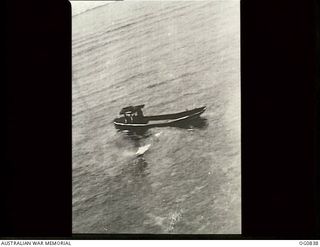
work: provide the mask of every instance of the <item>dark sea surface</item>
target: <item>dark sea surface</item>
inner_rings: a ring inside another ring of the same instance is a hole
[[[73,233],[136,233],[229,234],[241,232],[240,95],[240,5],[238,1],[212,1],[186,2],[152,1],[146,2],[128,1],[111,3],[73,16],[73,81],[72,86],[73,110]],[[140,134],[118,132],[112,123],[123,106],[145,104],[144,115],[173,113],[207,105],[201,120],[180,128],[171,127],[154,128]],[[135,153],[142,148],[146,152],[139,156]]]

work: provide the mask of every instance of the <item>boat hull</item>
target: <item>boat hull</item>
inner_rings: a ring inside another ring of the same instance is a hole
[[[158,127],[162,127],[173,126],[185,123],[199,117],[206,109],[206,107],[202,107],[182,112],[173,114],[160,115],[154,116],[146,116],[142,119],[141,123],[125,123],[125,121],[124,117],[121,117],[114,120],[114,124],[116,128],[123,129],[140,129]]]

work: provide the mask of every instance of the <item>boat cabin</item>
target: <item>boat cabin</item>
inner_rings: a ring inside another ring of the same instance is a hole
[[[121,112],[120,110],[120,115],[123,115],[125,123],[140,123],[144,122],[143,120],[144,116],[142,111],[141,109],[145,106],[143,105],[140,105],[136,106],[130,106],[122,108]]]

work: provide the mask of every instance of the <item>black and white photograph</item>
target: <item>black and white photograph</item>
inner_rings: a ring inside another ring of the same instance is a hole
[[[241,90],[240,69],[240,0],[225,0],[195,1],[125,0],[121,1],[71,1],[72,9],[72,232],[79,234],[241,234]]]

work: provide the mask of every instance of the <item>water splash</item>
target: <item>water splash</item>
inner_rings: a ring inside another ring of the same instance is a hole
[[[155,137],[158,137],[163,133],[161,132],[158,133],[157,134],[156,132]]]
[[[140,147],[139,148],[136,153],[137,156],[143,155],[146,151],[150,148],[151,144],[147,144],[147,145]]]

